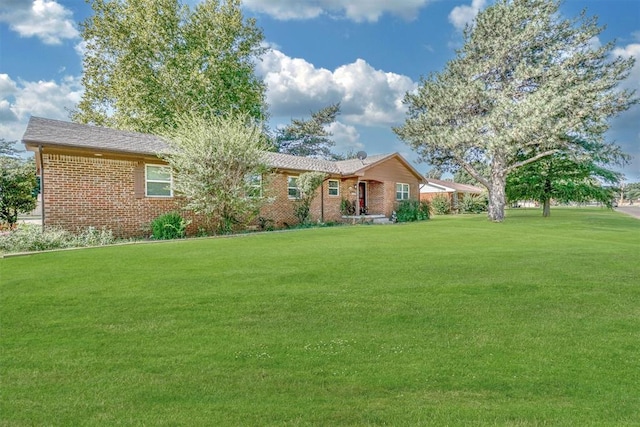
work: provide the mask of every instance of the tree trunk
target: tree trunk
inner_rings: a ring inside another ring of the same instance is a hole
[[[549,217],[550,215],[550,200],[549,198],[545,198],[543,201],[543,217]]]
[[[489,190],[488,218],[492,221],[497,222],[503,222],[505,214],[504,213],[506,201],[505,189],[506,185],[506,177],[501,173],[492,173],[491,187]]]
[[[553,187],[552,186],[551,180],[547,177],[545,180],[543,199],[542,201],[543,203],[543,217],[549,217],[550,215],[550,201]]]

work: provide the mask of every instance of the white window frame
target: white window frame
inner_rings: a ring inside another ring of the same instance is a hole
[[[328,195],[332,197],[339,196],[340,194],[340,182],[339,180],[329,179],[328,182]],[[332,188],[330,184],[335,183],[335,188]],[[335,190],[335,194],[332,194],[332,190]]]
[[[249,198],[259,198],[263,197],[263,179],[262,174],[256,174],[251,174],[247,175],[247,181],[248,185],[252,191],[256,189],[255,194],[249,194]]]
[[[171,170],[169,166],[164,165],[152,164],[145,164],[145,196],[152,198],[164,198],[173,197],[173,175]],[[150,195],[148,189],[148,183],[169,183],[169,195]],[[148,178],[149,172],[149,168],[160,168],[169,169],[170,172],[168,181],[166,180],[150,179]]]
[[[401,201],[405,200],[409,200],[410,196],[410,185],[407,183],[396,183],[396,200]]]
[[[298,176],[289,175],[288,177],[287,175],[287,189],[288,198],[292,200],[296,200],[301,198],[301,193],[299,188],[297,185]],[[295,187],[291,185],[291,180],[295,178]],[[295,196],[291,194],[292,189],[293,190],[295,189],[296,194]]]

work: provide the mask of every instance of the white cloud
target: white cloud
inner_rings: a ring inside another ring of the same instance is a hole
[[[406,109],[402,103],[405,93],[416,88],[416,83],[406,76],[374,69],[366,61],[359,59],[352,63],[340,67],[333,71],[316,67],[303,59],[289,57],[276,49],[268,52],[257,66],[258,73],[262,75],[267,86],[267,100],[272,115],[278,117],[290,116],[295,117],[305,116],[332,103],[340,102],[343,121],[347,123],[374,126],[387,126],[399,124],[404,120]]]
[[[406,110],[402,102],[406,93],[415,89],[416,85],[409,77],[393,73],[376,70],[361,58],[353,63],[339,67],[333,74],[334,80],[343,91],[343,112],[350,122],[364,125],[385,126],[400,123],[405,117]]]
[[[83,58],[86,52],[87,42],[83,40],[73,46],[76,53],[79,57]]]
[[[263,61],[257,64],[257,70],[263,77],[268,88],[267,99],[271,113],[275,115],[305,115],[311,110],[317,109],[338,101],[341,96],[339,89],[333,81],[333,75],[329,70],[315,67],[303,59],[297,58],[291,58],[276,50],[271,50],[263,57]]]
[[[0,74],[0,99],[3,99],[13,95],[18,92],[18,88],[16,83],[10,78],[8,74]]]
[[[30,2],[24,0],[18,1],[7,0],[0,8],[0,22],[6,22],[14,32],[15,31],[23,37],[38,37],[46,44],[54,45],[62,43],[62,39],[73,39],[78,37],[79,33],[71,17],[73,13],[54,0],[34,0]]]
[[[339,17],[344,17],[357,22],[375,22],[385,13],[393,14],[408,20],[413,19],[417,16],[419,10],[433,0],[396,0],[392,1],[386,0],[308,0],[304,1],[296,0],[244,0],[243,5],[253,11],[267,14],[277,19],[283,20],[302,19],[312,19],[324,14]]]
[[[479,12],[486,4],[486,0],[472,0],[471,5],[456,6],[449,14],[449,22],[453,24],[455,28],[461,31],[464,30],[465,26],[472,23],[475,18]]]
[[[624,151],[633,156],[631,163],[624,168],[624,171],[631,181],[636,181],[640,180],[640,134],[638,125],[640,122],[640,105],[635,105],[612,120],[612,127],[609,133],[609,137],[621,146]],[[640,92],[640,43],[632,43],[624,46],[615,48],[612,53],[614,57],[635,58],[635,63],[627,79],[619,85],[624,89],[636,90],[636,97]]]
[[[332,151],[339,153],[345,153],[363,150],[364,148],[364,144],[360,142],[360,134],[354,126],[346,125],[338,120],[327,127],[327,130],[333,134],[332,138],[336,144]]]
[[[18,80],[14,82],[7,74],[0,74],[0,137],[10,140],[20,140],[25,129],[29,116],[32,115],[55,119],[68,120],[69,110],[74,109],[81,97],[83,91],[79,77],[64,77],[61,82],[49,81],[43,81],[31,82]]]
[[[635,57],[635,63],[631,71],[629,76],[622,86],[629,89],[634,89],[640,91],[640,43],[633,43],[622,47],[618,47],[613,50],[613,56],[625,58]]]
[[[301,2],[297,0],[290,1],[288,0],[272,0],[268,2],[261,0],[245,0],[243,3],[244,6],[253,11],[267,14],[279,20],[306,19],[312,19],[318,17],[323,13],[323,9],[319,6],[315,5],[310,2]]]

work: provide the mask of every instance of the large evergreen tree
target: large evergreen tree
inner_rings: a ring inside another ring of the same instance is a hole
[[[253,19],[243,19],[239,0],[204,0],[192,9],[176,0],[91,0],[94,15],[88,18],[82,25],[85,47],[83,83],[86,91],[71,118],[76,122],[90,123],[134,131],[154,133],[176,126],[176,118],[185,113],[194,113],[206,118],[231,112],[247,114],[261,120],[265,115],[265,85],[254,73],[255,59],[263,53],[263,35]]]
[[[590,158],[594,155],[584,148],[603,141],[603,135],[609,126],[608,119],[637,102],[632,92],[619,89],[617,84],[626,78],[633,64],[633,58],[609,60],[613,43],[594,48],[593,41],[602,31],[595,19],[587,18],[584,13],[574,19],[563,19],[559,12],[559,2],[550,0],[498,0],[478,15],[472,27],[468,27],[464,34],[464,45],[442,71],[423,78],[417,91],[406,95],[405,102],[408,107],[408,116],[404,125],[393,130],[428,163],[452,172],[461,167],[489,190],[489,219],[502,222],[504,215],[506,178],[512,171],[543,158],[561,153],[574,158]],[[488,166],[488,174],[475,166],[476,162]],[[590,143],[583,146],[573,143],[575,137]]]
[[[331,133],[325,128],[335,121],[340,111],[340,104],[336,103],[326,107],[312,114],[310,119],[293,119],[291,124],[277,131],[275,139],[276,150],[282,153],[300,156],[315,157],[330,159],[337,156],[331,153],[331,149],[335,144],[331,137]]]

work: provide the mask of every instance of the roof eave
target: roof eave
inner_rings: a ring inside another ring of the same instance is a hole
[[[107,154],[110,153],[117,155],[140,156],[145,156],[160,157],[163,153],[134,150],[125,150],[111,149],[93,146],[81,146],[70,144],[66,144],[62,143],[23,139],[22,142],[27,150],[32,151],[36,151],[40,146],[45,147],[58,148],[71,151],[75,151],[94,152]]]

